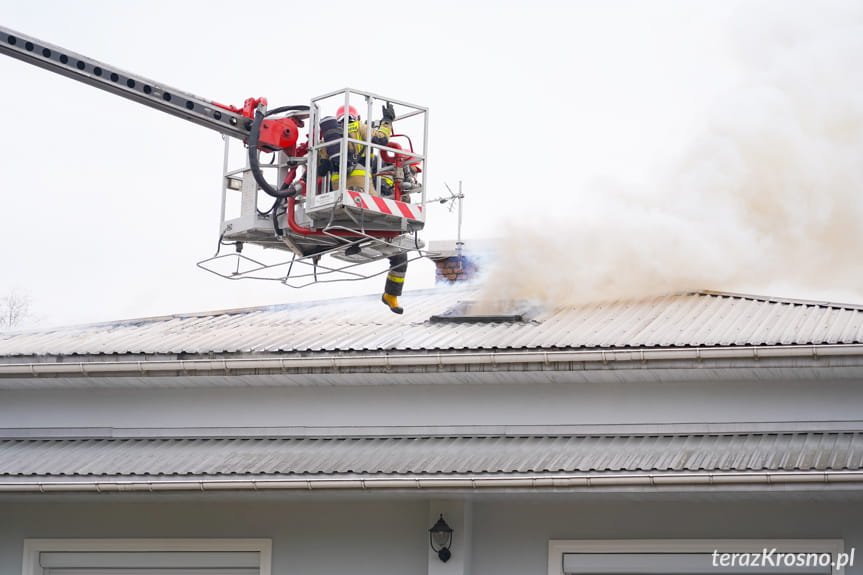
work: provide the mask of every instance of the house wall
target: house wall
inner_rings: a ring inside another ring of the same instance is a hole
[[[242,501],[234,503],[163,501],[156,495],[151,502],[116,502],[107,497],[101,500],[82,502],[56,502],[0,503],[0,574],[17,575],[22,571],[23,538],[273,538],[273,575],[301,574],[305,575],[342,573],[392,575],[425,575],[427,562],[427,504],[416,501],[380,502],[369,503],[356,501],[277,504],[271,502]]]
[[[863,387],[856,380],[819,381],[796,380],[760,382],[620,382],[553,384],[531,384],[321,386],[270,388],[150,389],[0,390],[0,428],[31,427],[172,427],[372,426],[453,425],[567,425],[578,424],[809,421],[858,421],[863,400]]]
[[[758,422],[859,421],[863,387],[853,380],[702,381],[660,381],[581,383],[446,385],[383,385],[182,389],[56,389],[0,391],[0,428],[118,427],[131,428],[331,426],[467,426]],[[427,494],[362,494],[331,496],[324,493],[280,497],[253,493],[245,497],[212,494],[117,496],[4,496],[0,501],[0,574],[19,575],[24,538],[185,538],[232,537],[273,539],[273,575],[307,575],[341,573],[380,575],[425,575],[429,572],[427,541],[431,506]],[[847,547],[863,546],[863,495],[855,494],[784,493],[778,490],[769,494],[681,495],[650,495],[635,491],[616,494],[529,494],[470,495],[472,534],[467,573],[478,575],[546,574],[549,539],[778,538],[845,538]],[[857,565],[846,571],[848,575],[863,575],[863,551]]]
[[[161,538],[240,537],[273,538],[273,575],[310,575],[340,573],[360,575],[426,575],[428,567],[429,500],[408,496],[365,498],[323,501],[317,499],[263,500],[253,496],[239,500],[218,502],[208,495],[191,500],[165,500],[157,495],[131,502],[106,495],[62,502],[31,498],[19,503],[0,502],[0,573],[14,575],[21,573],[22,542],[25,537],[76,538],[156,537]],[[858,497],[852,501],[819,500],[819,496],[749,495],[735,501],[726,495],[650,496],[599,494],[591,498],[572,494],[472,497],[471,561],[466,572],[475,575],[542,575],[546,574],[549,539],[732,539],[845,538],[846,550],[863,545],[863,504]],[[857,564],[846,570],[847,575],[863,574],[859,552]],[[454,554],[466,552],[455,547]]]
[[[860,519],[863,506],[862,502],[832,502],[770,496],[745,496],[735,502],[728,496],[711,501],[638,499],[630,494],[600,500],[575,502],[553,501],[527,501],[479,503],[474,506],[474,574],[510,573],[545,573],[537,564],[547,558],[549,539],[845,539],[846,551],[863,546],[863,523]],[[846,575],[863,574],[862,558],[851,568],[846,568]],[[500,553],[505,549],[518,549],[517,553]]]

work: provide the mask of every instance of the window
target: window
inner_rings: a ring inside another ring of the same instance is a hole
[[[549,544],[548,575],[843,575],[844,567],[854,560],[853,554],[845,554],[843,540],[821,540],[611,540],[577,541],[552,540]]]
[[[270,575],[271,543],[270,539],[27,539],[24,544],[23,575]]]

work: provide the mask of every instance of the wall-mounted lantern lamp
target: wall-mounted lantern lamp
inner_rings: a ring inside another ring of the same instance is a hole
[[[429,529],[430,537],[430,543],[432,550],[438,554],[439,559],[443,562],[447,562],[451,557],[450,547],[452,542],[452,537],[453,529],[444,521],[442,514],[433,527]]]

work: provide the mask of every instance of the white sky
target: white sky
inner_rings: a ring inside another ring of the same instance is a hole
[[[236,106],[249,96],[267,96],[271,106],[307,103],[311,97],[349,86],[430,107],[429,192],[433,197],[462,180],[466,194],[463,235],[469,240],[504,234],[507,222],[525,222],[542,234],[548,220],[577,222],[577,206],[601,204],[606,188],[656,189],[654,178],[694,145],[712,111],[723,106],[760,58],[771,56],[752,38],[768,37],[780,15],[799,13],[805,23],[820,3],[712,1],[595,1],[350,3],[341,1],[252,4],[217,1],[0,1],[0,20],[5,26],[169,86]],[[0,296],[14,290],[29,295],[37,326],[44,326],[259,305],[379,292],[384,278],[297,290],[260,282],[230,282],[200,271],[194,263],[212,254],[217,241],[222,151],[222,138],[214,132],[7,57],[0,57],[4,138],[0,142]],[[431,208],[424,240],[455,239],[456,217],[444,208]],[[796,285],[792,277],[773,295],[833,298],[843,286]],[[433,266],[425,261],[411,266],[407,289],[433,286]],[[591,246],[565,246],[575,260]],[[829,38],[829,26],[809,32]],[[736,116],[734,105],[723,114]]]

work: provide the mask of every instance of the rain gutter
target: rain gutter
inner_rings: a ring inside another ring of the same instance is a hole
[[[596,363],[608,367],[636,362],[680,361],[788,359],[800,358],[821,359],[843,356],[863,356],[863,344],[838,344],[837,345],[739,346],[696,348],[664,348],[605,350],[492,351],[358,354],[303,357],[278,357],[169,360],[155,359],[108,361],[83,361],[0,363],[0,379],[12,377],[90,377],[123,375],[136,376],[175,374],[180,375],[230,375],[238,373],[319,373],[324,372],[345,373],[355,369],[365,370],[430,369],[445,370],[462,366],[485,366],[489,372],[510,366],[532,366],[536,369],[556,364],[575,363]]]
[[[507,475],[433,476],[378,476],[341,478],[333,477],[274,479],[219,479],[143,480],[37,481],[0,483],[0,493],[35,493],[86,492],[106,493],[125,492],[214,492],[231,491],[398,490],[432,490],[451,489],[464,490],[509,489],[543,490],[591,488],[655,488],[755,486],[787,489],[795,486],[836,485],[863,487],[863,471],[814,471],[784,472],[719,472],[575,474],[535,475],[515,474]]]

